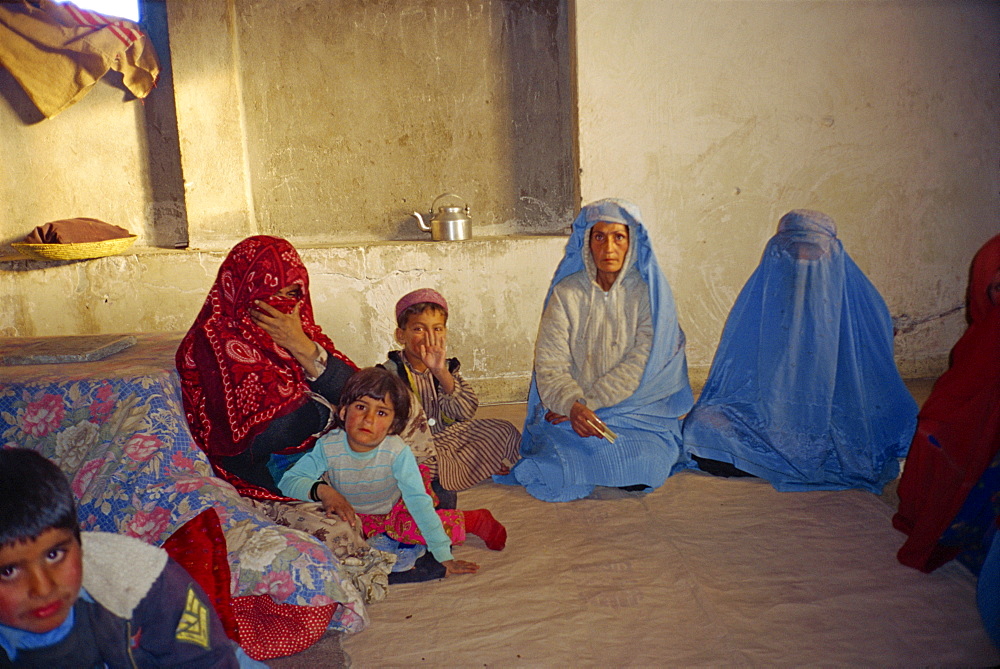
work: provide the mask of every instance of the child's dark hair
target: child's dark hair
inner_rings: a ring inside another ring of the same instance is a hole
[[[399,434],[406,425],[410,409],[410,393],[408,388],[398,376],[381,367],[370,367],[355,372],[344,385],[340,399],[340,406],[345,407],[362,397],[383,400],[388,397],[394,411],[394,418],[388,434]]]
[[[421,302],[412,305],[401,311],[397,318],[397,326],[401,329],[405,329],[410,317],[414,315],[421,314],[428,310],[444,313],[445,323],[447,323],[448,311],[438,304],[434,302]]]
[[[68,529],[80,540],[80,530],[73,496],[67,476],[52,462],[33,450],[18,448],[0,449],[0,493],[4,501],[0,505],[0,547],[35,539],[48,529]]]

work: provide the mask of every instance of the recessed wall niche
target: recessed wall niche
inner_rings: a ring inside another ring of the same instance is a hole
[[[381,2],[236,0],[233,14],[251,211],[260,231],[314,243],[428,238],[409,214],[414,210],[426,213],[435,197],[448,190],[469,202],[476,236],[559,232],[570,222],[576,202],[567,9],[565,0],[386,0]]]

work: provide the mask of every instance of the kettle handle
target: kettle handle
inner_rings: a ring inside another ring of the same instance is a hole
[[[434,208],[436,204],[441,198],[446,197],[453,197],[462,200],[465,206],[467,214],[469,208],[467,203],[464,198],[454,193],[447,192],[440,195],[432,202],[431,209],[432,216],[435,210]]]
[[[419,212],[414,211],[411,216],[415,217],[421,230],[427,232],[431,232],[431,227],[425,222],[423,218]]]

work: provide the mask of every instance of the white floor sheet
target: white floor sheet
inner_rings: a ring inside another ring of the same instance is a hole
[[[506,550],[490,552],[476,536],[455,550],[456,557],[479,562],[481,573],[420,584],[393,586],[387,601],[370,606],[371,624],[367,631],[343,641],[354,667],[759,666],[988,666],[1000,664],[1000,654],[985,634],[975,604],[975,578],[958,564],[949,564],[929,576],[898,564],[894,555],[904,537],[891,527],[892,509],[876,496],[860,491],[779,493],[757,479],[720,479],[689,470],[671,478],[659,490],[640,497],[600,488],[598,498],[555,504],[537,501],[520,488],[485,483],[459,495],[461,509],[489,508],[509,529]]]

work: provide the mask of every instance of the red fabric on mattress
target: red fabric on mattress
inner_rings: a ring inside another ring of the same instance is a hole
[[[249,656],[259,661],[290,655],[303,651],[315,643],[325,632],[338,604],[311,607],[276,603],[268,594],[236,597],[232,600],[242,646]]]
[[[232,605],[230,590],[230,570],[225,536],[222,531],[218,513],[210,507],[183,525],[164,542],[163,547],[171,558],[185,568],[191,576],[202,588],[210,598],[228,636],[239,643],[240,639]]]
[[[217,512],[213,509],[207,509],[174,532],[163,545],[170,557],[183,566],[211,599],[229,637],[241,645],[250,657],[260,661],[301,652],[316,642],[326,631],[338,604],[312,607],[277,603],[267,594],[230,597],[230,570],[227,558],[226,543]]]

